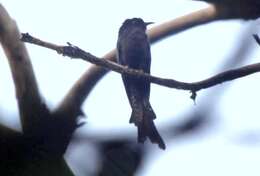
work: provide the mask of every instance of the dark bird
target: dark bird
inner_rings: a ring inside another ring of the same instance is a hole
[[[139,70],[146,73],[150,73],[151,60],[151,56],[149,40],[146,34],[146,26],[152,23],[146,23],[140,18],[126,19],[119,30],[117,45],[117,55],[118,63],[127,67]],[[157,143],[161,149],[165,149],[165,145],[163,140],[157,130],[153,121],[156,117],[154,112],[149,101],[150,95],[150,83],[144,79],[140,78],[136,78],[122,74],[123,81],[130,105],[132,109],[132,113],[130,119],[130,123],[134,123],[138,130],[138,142],[144,143],[147,138],[148,137],[152,143]]]

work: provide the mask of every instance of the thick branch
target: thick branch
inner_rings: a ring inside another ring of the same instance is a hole
[[[20,33],[15,23],[8,14],[4,8],[0,3],[0,41],[6,55],[8,59],[12,74],[15,86],[19,109],[21,118],[22,126],[24,132],[30,131],[31,128],[33,128],[36,118],[44,105],[40,96],[31,63],[26,49],[24,45],[20,40]]]
[[[227,5],[220,5],[216,4],[214,5],[210,5],[206,8],[183,16],[164,23],[159,25],[152,28],[147,31],[149,37],[152,44],[164,38],[177,33],[182,32],[193,27],[218,20],[227,19],[249,19],[252,17],[242,15],[238,15],[241,9],[231,7]],[[58,109],[74,109],[80,106],[90,93],[93,88],[102,77],[109,71],[103,68],[96,65],[92,65],[82,76],[74,85],[68,93],[60,105]],[[115,50],[113,50],[102,57],[108,60],[115,61]],[[252,8],[253,12],[249,10],[244,12],[249,12],[249,14],[255,14],[259,16],[259,9],[255,6]],[[234,9],[230,11],[230,8]],[[238,10],[238,13],[235,11]]]
[[[246,20],[259,18],[260,14],[260,4],[259,0],[198,0],[208,2],[214,4],[217,9],[217,10],[223,19],[237,19],[237,18]]]
[[[190,83],[182,82],[173,79],[169,79],[161,78],[142,72],[138,70],[128,68],[111,61],[99,58],[83,50],[76,46],[70,44],[67,46],[60,46],[46,42],[42,41],[31,36],[27,33],[22,35],[22,41],[35,44],[41,46],[52,49],[65,56],[77,59],[81,59],[103,67],[106,69],[112,70],[118,73],[145,79],[153,83],[171,88],[186,90],[190,90],[192,93],[196,93],[197,91],[211,87],[221,83],[229,81],[249,75],[260,71],[260,63],[253,64],[236,69],[229,70],[216,75],[207,79],[197,82]]]
[[[219,19],[219,15],[214,6],[210,6],[206,8],[177,18],[161,24],[152,28],[147,31],[149,37],[152,44],[160,40],[170,36],[186,30],[196,26],[211,22]],[[96,65],[92,65],[81,77],[73,86],[67,94],[64,99],[61,103],[58,109],[63,111],[66,110],[71,112],[76,110],[80,107],[91,91],[97,83],[109,70],[105,69],[102,67]],[[115,49],[106,54],[103,58],[112,61],[116,61],[116,54]]]

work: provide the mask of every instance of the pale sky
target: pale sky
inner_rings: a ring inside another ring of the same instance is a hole
[[[181,176],[197,175],[202,176],[234,175],[239,176],[249,175],[256,176],[260,174],[258,163],[260,163],[260,122],[258,102],[260,97],[259,91],[260,85],[255,82],[260,80],[260,73],[221,85],[199,92],[195,106],[189,92],[152,85],[151,96],[151,103],[157,115],[156,124],[161,132],[166,124],[181,122],[187,113],[195,113],[203,106],[208,103],[207,98],[214,96],[214,92],[226,89],[218,99],[218,103],[213,105],[212,116],[216,123],[205,129],[204,133],[188,136],[166,143],[167,151],[162,151],[155,147],[151,147],[152,153],[148,159],[148,164],[136,174],[140,176],[150,175],[155,176],[164,173]],[[116,0],[104,1],[99,0],[93,1],[84,0],[66,1],[59,0],[53,1],[49,0],[41,1],[28,0],[24,1],[10,0],[0,0],[8,12],[17,22],[21,32],[27,32],[44,40],[59,44],[72,43],[97,56],[102,56],[115,47],[119,27],[126,18],[140,17],[147,21],[152,21],[158,24],[207,6],[205,3],[182,0],[169,0],[152,2],[147,0],[115,1]],[[250,33],[245,33],[246,29],[256,25],[255,32],[260,34],[258,21],[243,22],[236,20],[223,22],[217,22],[191,29],[162,41],[152,46],[152,74],[158,76],[190,82],[202,80],[220,71],[218,67],[229,58],[231,52],[236,50],[241,41],[239,36],[244,33],[251,42],[252,51],[246,56],[250,58],[239,66],[259,62],[260,54],[260,49],[255,43]],[[80,131],[84,133],[104,133],[108,131],[119,132],[123,129],[135,135],[136,128],[128,123],[131,111],[124,90],[120,75],[116,73],[110,73],[100,81],[84,104],[83,109],[87,116],[87,124]],[[73,84],[91,64],[82,61],[65,58],[50,50],[27,44],[29,52],[42,95],[51,108],[55,107]],[[19,121],[12,80],[9,67],[2,50],[0,50],[0,111],[6,118],[0,120],[3,123],[16,129]],[[65,156],[73,171],[80,176],[81,171],[85,170],[84,166],[76,162],[78,155],[72,151]],[[241,139],[241,135],[247,135],[256,136],[254,142]]]

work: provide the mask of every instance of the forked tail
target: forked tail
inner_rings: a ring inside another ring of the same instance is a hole
[[[165,149],[166,148],[165,144],[156,127],[153,121],[156,117],[156,116],[149,103],[145,107],[143,104],[142,108],[133,109],[132,114],[130,119],[130,123],[134,123],[137,126],[138,130],[138,142],[144,143],[144,142],[147,138],[148,137],[152,143],[157,143],[158,145],[161,149]]]

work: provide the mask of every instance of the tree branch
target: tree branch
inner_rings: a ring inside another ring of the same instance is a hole
[[[259,18],[260,14],[260,4],[259,0],[235,0],[237,1],[231,0],[196,0],[199,1],[204,1],[210,3],[212,3],[216,8],[219,13],[222,17],[224,19],[235,19],[237,18],[246,20]]]
[[[7,12],[0,3],[0,41],[6,55],[8,59],[12,74],[15,86],[21,120],[23,130],[24,134],[32,130],[32,128],[35,128],[35,124],[40,112],[45,109],[45,105],[42,100],[40,94],[38,90],[36,79],[35,79],[33,70],[28,53],[24,45],[20,40],[20,33],[16,24],[11,18]]]
[[[154,76],[151,75],[138,70],[128,68],[111,61],[99,58],[83,50],[76,46],[72,45],[68,42],[68,46],[61,46],[42,41],[38,39],[33,37],[27,33],[22,35],[22,41],[30,43],[51,49],[55,50],[60,54],[76,59],[81,59],[103,67],[106,69],[112,70],[118,73],[145,79],[153,83],[171,88],[186,90],[190,90],[192,93],[192,99],[196,99],[196,92],[202,89],[205,89],[216,85],[225,82],[229,81],[249,75],[260,71],[260,63],[253,64],[236,69],[232,69],[218,74],[214,76],[204,80],[196,82],[190,83],[183,82],[172,79],[167,79]]]
[[[147,31],[149,37],[152,44],[172,35],[182,32],[193,27],[212,22],[219,20],[228,19],[249,19],[258,17],[260,13],[256,5],[253,5],[253,12],[249,10],[244,13],[240,16],[241,9],[227,5],[211,4],[207,8],[200,10],[191,13],[156,26],[152,28]],[[67,94],[57,109],[68,110],[74,111],[81,106],[84,101],[88,96],[93,88],[102,77],[110,71],[96,65],[94,65],[89,68],[73,86]],[[103,56],[103,58],[108,60],[115,61],[116,59],[115,49]],[[248,11],[249,16],[246,15]],[[251,2],[248,3],[251,4]]]
[[[0,167],[1,173],[6,173],[6,175],[57,175],[57,173],[65,175],[73,175],[67,164],[63,157],[70,140],[73,132],[77,126],[76,121],[74,117],[70,118],[59,117],[59,114],[51,114],[45,103],[43,101],[40,95],[30,59],[26,49],[24,43],[20,41],[20,33],[16,24],[9,15],[2,5],[0,3],[0,41],[9,62],[16,90],[16,96],[18,103],[23,132],[22,134],[11,131],[0,126],[0,157],[1,155]]]
[[[220,19],[220,16],[213,5],[208,7],[177,18],[161,24],[150,29],[147,32],[151,42],[151,44],[155,43],[165,38],[191,28],[197,26],[214,21]],[[57,109],[61,111],[67,111],[71,112],[79,110],[79,108],[90,93],[97,83],[103,76],[107,74],[109,70],[105,69],[102,67],[96,65],[92,65],[81,77],[73,86],[67,94]],[[116,53],[115,49],[103,56],[104,59],[116,62]]]

